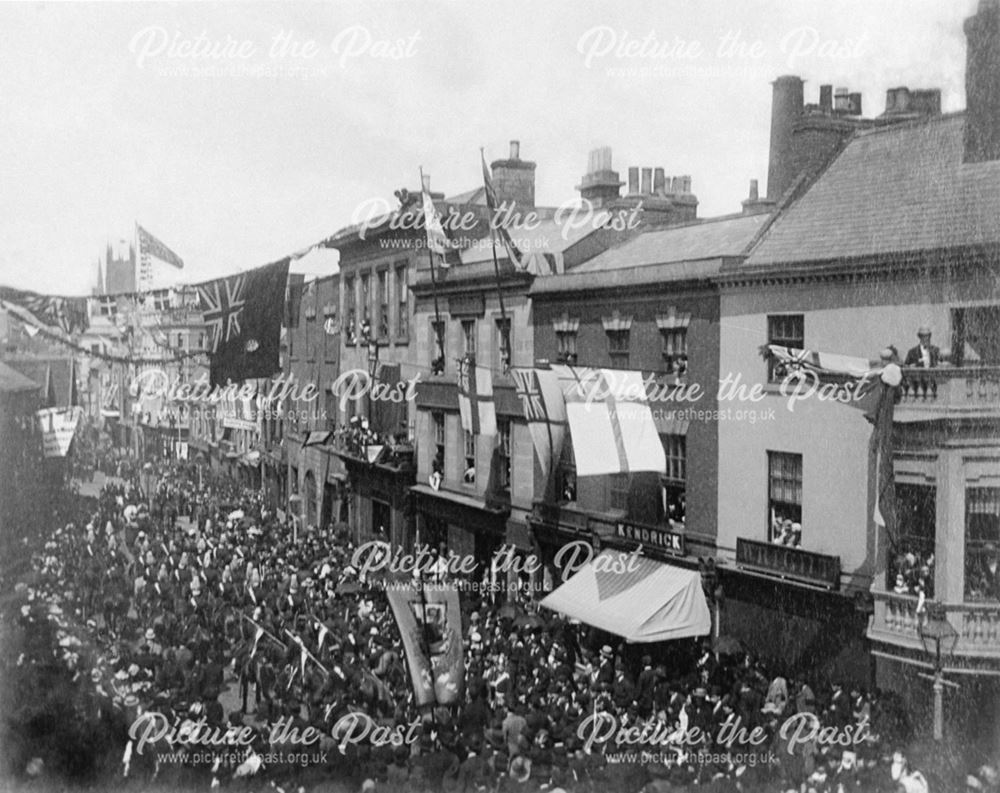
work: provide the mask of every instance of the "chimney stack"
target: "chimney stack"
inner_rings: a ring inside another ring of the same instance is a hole
[[[616,200],[620,197],[620,189],[623,184],[618,173],[612,169],[612,149],[608,147],[601,147],[590,151],[588,159],[588,172],[583,176],[580,184],[576,188],[580,193],[582,199],[590,202],[594,207],[599,207]]]
[[[820,85],[820,98],[819,102],[821,112],[826,115],[832,114],[833,106],[833,89],[832,85]]]
[[[792,136],[795,123],[804,110],[803,83],[800,77],[785,75],[777,78],[773,83],[771,128],[767,191],[768,199],[777,200],[791,184],[796,175],[791,159],[792,151]]]
[[[967,41],[966,94],[967,107],[964,134],[964,162],[980,162],[1000,159],[1000,0],[980,0],[976,15],[965,20],[964,29]]]
[[[652,192],[652,168],[644,167],[641,171],[641,193],[644,195],[650,195]]]
[[[510,143],[510,157],[505,160],[498,160],[491,163],[492,179],[499,201],[509,205],[513,204],[518,211],[524,212],[535,208],[535,175],[536,163],[520,159],[519,141],[513,139]]]
[[[758,180],[754,179],[750,180],[749,199],[751,201],[757,201],[759,198]]]
[[[631,166],[628,170],[628,195],[639,195],[639,167]]]

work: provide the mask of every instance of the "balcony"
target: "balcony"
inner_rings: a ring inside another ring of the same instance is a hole
[[[746,539],[738,537],[736,559],[737,566],[748,571],[831,590],[839,589],[841,558],[807,551],[797,548]]]
[[[903,369],[904,377],[900,390],[900,400],[896,409],[898,421],[952,417],[987,415],[996,416],[1000,411],[1000,366],[977,366],[973,367],[943,367],[928,369],[907,367]]]
[[[943,603],[948,621],[960,633],[953,655],[974,658],[1000,659],[1000,602],[990,603]],[[918,631],[920,620],[926,616],[916,614],[917,598],[911,595],[898,595],[890,592],[875,590],[874,595],[874,612],[868,633],[869,639],[913,651],[924,651]],[[925,602],[928,609],[936,602],[929,600]]]

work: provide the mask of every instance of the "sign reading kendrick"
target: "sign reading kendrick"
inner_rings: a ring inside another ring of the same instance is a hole
[[[665,529],[623,522],[618,522],[615,527],[615,536],[619,538],[634,541],[658,550],[680,554],[684,553],[683,535]]]

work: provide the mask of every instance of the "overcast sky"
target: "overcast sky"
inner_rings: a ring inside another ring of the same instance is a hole
[[[136,219],[186,260],[183,279],[192,282],[266,263],[317,241],[351,222],[360,204],[419,184],[418,166],[431,174],[433,188],[451,195],[479,186],[479,146],[493,159],[504,157],[511,138],[520,139],[522,157],[537,162],[537,203],[555,206],[574,198],[591,147],[610,145],[623,180],[630,165],[665,167],[668,175],[691,174],[701,217],[737,211],[752,177],[766,182],[771,80],[784,73],[806,79],[806,102],[816,102],[820,82],[862,91],[866,116],[882,113],[886,87],[941,87],[945,112],[963,109],[965,49],[962,21],[975,10],[975,0],[809,1],[505,2],[411,1],[397,3],[149,4],[0,4],[0,95],[5,111],[0,137],[0,283],[62,294],[87,294],[94,283],[97,259],[107,242],[132,238]],[[302,263],[303,269],[322,269],[331,259],[320,256]]]

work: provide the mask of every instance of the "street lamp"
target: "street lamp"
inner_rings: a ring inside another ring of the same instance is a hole
[[[152,485],[155,474],[154,468],[151,462],[147,461],[142,468],[142,477],[144,490],[147,495],[149,510],[152,515],[153,508]]]
[[[934,706],[934,739],[940,742],[943,738],[943,689],[945,685],[942,662],[942,645],[946,656],[954,651],[959,635],[956,629],[948,621],[943,606],[936,604],[929,608],[927,618],[917,629],[925,651],[929,654],[933,651],[935,660],[935,670],[933,678]]]

